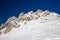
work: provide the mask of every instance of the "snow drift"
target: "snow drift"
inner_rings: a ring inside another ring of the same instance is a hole
[[[0,28],[0,40],[60,40],[60,15],[54,12],[51,12],[47,10],[43,11],[42,10],[38,10],[35,12],[31,11],[27,13],[26,14],[22,12],[22,14],[21,12],[18,18],[14,16],[9,18],[6,23],[1,25]]]

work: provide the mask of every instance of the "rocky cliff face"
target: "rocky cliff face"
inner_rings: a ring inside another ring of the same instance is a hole
[[[12,40],[60,40],[59,37],[60,39],[60,15],[56,14],[58,13],[51,12],[47,10],[43,11],[42,10],[38,10],[35,12],[31,11],[27,13],[26,14],[22,12],[22,14],[21,12],[18,18],[14,16],[9,18],[6,23],[1,25],[0,30],[0,40],[9,40],[7,39]]]

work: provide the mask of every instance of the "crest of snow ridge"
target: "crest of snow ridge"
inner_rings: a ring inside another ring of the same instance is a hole
[[[57,13],[54,13],[54,12],[49,12],[47,9],[46,11],[38,10],[36,12],[31,11],[25,14],[25,13],[22,12],[22,13],[21,12],[18,18],[14,16],[13,16],[8,19],[6,23],[1,25],[1,27],[0,27],[0,36],[1,34],[6,34],[6,33],[9,33],[12,30],[12,28],[17,28],[21,26],[20,22],[24,22],[23,25],[27,24],[27,20],[29,23],[31,20],[37,20],[38,19],[41,18],[41,19],[44,19],[46,17],[50,16],[50,17],[53,17],[54,16],[56,18],[60,20],[60,15],[57,14]],[[45,20],[48,20],[49,18],[47,19],[47,18]],[[24,21],[25,21],[25,22]]]

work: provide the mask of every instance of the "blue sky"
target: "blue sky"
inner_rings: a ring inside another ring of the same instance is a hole
[[[60,13],[60,0],[0,0],[0,25],[5,22],[6,22],[6,21],[9,17],[14,16],[18,17],[18,16],[21,12],[25,12],[25,13],[32,10],[35,11],[39,9],[46,10],[48,10],[54,12]]]

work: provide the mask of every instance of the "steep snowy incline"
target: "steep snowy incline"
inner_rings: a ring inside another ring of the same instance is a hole
[[[5,34],[4,33],[0,35],[0,40],[60,40],[60,15],[56,14],[57,13],[50,12],[50,14],[46,16],[46,14],[44,14],[45,12],[46,11],[42,12],[41,15],[40,13],[38,18],[35,14],[32,16],[35,18],[33,19],[29,21],[24,20],[16,23],[19,23],[17,24],[22,26],[16,28],[15,27],[13,28],[12,29],[11,31]],[[3,30],[2,30],[3,32],[5,31]],[[32,13],[31,11],[30,13]],[[39,13],[39,12],[38,11],[38,13]],[[15,24],[14,23],[14,25],[15,25]],[[35,17],[34,16],[35,15]]]

